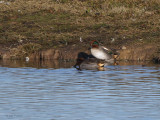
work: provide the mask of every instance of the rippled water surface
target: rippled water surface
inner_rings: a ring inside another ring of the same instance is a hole
[[[102,71],[88,70],[79,71],[72,67],[75,63],[71,63],[61,62],[48,64],[34,63],[22,63],[18,61],[14,61],[8,62],[1,61],[0,64],[0,120],[160,120],[160,69],[159,65],[147,65],[143,66],[140,64],[120,64],[116,66],[112,65],[106,66],[106,71]]]

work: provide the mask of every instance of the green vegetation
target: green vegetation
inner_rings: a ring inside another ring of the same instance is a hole
[[[0,3],[0,47],[2,46],[6,49],[12,48],[16,48],[23,49],[20,51],[26,51],[23,53],[28,53],[42,49],[55,48],[59,48],[75,44],[79,47],[79,38],[82,37],[84,44],[88,44],[90,40],[95,39],[99,40],[101,43],[118,46],[125,44],[131,45],[132,44],[153,43],[153,42],[157,44],[160,40],[160,0],[95,0],[28,0],[30,1],[22,0],[17,0],[11,1],[3,0],[4,2]],[[36,49],[32,49],[33,45],[38,46]],[[116,42],[110,42],[114,38]],[[28,47],[28,43],[30,47],[32,48]]]

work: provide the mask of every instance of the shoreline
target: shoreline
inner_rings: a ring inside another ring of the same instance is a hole
[[[68,60],[68,61],[72,60],[76,60],[78,55],[78,53],[83,52],[88,53],[86,54],[91,54],[89,50],[88,50],[84,47],[80,49],[78,49],[74,47],[71,48],[67,47],[68,48],[54,49],[53,48],[44,50],[38,51],[35,52],[22,55],[18,54],[13,54],[13,50],[11,53],[10,51],[6,52],[0,54],[0,59],[7,60],[25,60],[27,56],[29,59],[30,60],[38,60],[42,61],[49,60]],[[159,49],[154,46],[156,45],[139,45],[141,46],[137,46],[135,50],[135,47],[133,46],[124,46],[120,49],[118,51],[120,54],[118,58],[117,57],[117,61],[152,61],[156,63],[159,63],[160,61],[160,56]]]

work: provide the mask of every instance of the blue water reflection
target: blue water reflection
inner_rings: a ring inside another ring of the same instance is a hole
[[[89,70],[79,71],[71,67],[69,68],[61,68],[57,69],[53,68],[43,68],[23,67],[13,68],[5,66],[6,67],[0,67],[0,117],[3,120],[71,120],[160,120],[160,70],[159,66],[154,65],[142,67],[141,65],[124,65],[114,66],[110,66],[106,66],[107,71],[95,71]]]

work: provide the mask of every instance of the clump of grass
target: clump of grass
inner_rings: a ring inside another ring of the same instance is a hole
[[[38,44],[32,43],[26,43],[28,44],[21,45],[16,48],[14,48],[10,50],[11,54],[11,57],[14,58],[18,58],[23,59],[27,56],[31,54],[40,50],[41,50],[42,46]]]
[[[105,23],[99,23],[101,24],[96,24],[92,26],[92,29],[95,29],[106,28],[106,29],[110,27],[111,26]]]
[[[37,44],[33,43],[35,44],[31,43],[26,43],[28,44],[25,44],[21,46],[21,50],[26,52],[27,53],[35,53],[33,52],[38,51],[43,47],[41,45]]]

